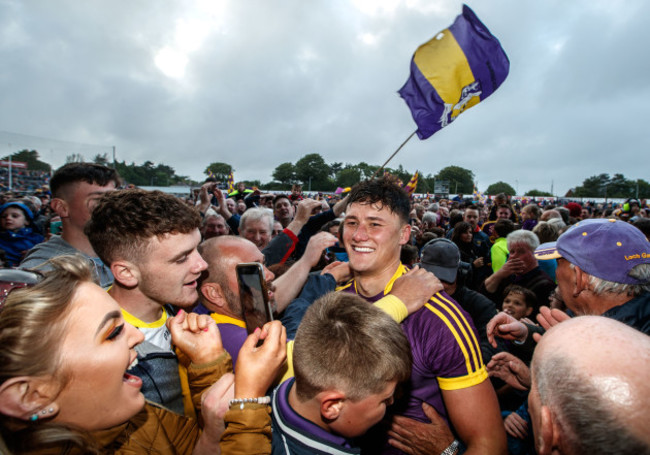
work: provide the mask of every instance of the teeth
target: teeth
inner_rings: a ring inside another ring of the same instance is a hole
[[[138,364],[138,360],[137,357],[136,357],[133,362],[129,365],[128,370],[132,369],[133,368]]]
[[[373,252],[374,250],[373,248],[363,247],[354,247],[354,251],[368,253]]]

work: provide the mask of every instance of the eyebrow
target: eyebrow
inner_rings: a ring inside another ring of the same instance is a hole
[[[112,311],[106,314],[99,325],[95,334],[95,336],[97,336],[105,325],[110,321],[114,319],[119,319],[121,316],[121,312],[117,310],[116,311]]]

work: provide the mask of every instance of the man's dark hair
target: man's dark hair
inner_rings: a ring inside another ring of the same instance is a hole
[[[93,212],[90,220],[85,227],[85,232],[89,239],[93,248],[104,263],[109,264],[118,259],[139,260],[148,247],[148,240],[155,236],[160,238],[167,234],[188,234],[201,226],[201,218],[197,209],[189,206],[178,197],[158,191],[148,191],[137,189],[112,191],[104,195]]]
[[[363,181],[353,186],[349,194],[348,206],[354,203],[367,204],[381,204],[382,207],[388,207],[391,212],[397,214],[404,224],[409,223],[410,203],[409,196],[397,183],[395,179],[388,177],[383,177],[378,179]]]
[[[646,218],[639,218],[634,222],[632,223],[635,227],[641,231],[646,237],[646,238],[650,238],[650,219]]]
[[[280,199],[285,199],[289,200],[290,203],[291,201],[291,200],[288,195],[284,194],[277,194],[273,199],[273,206],[275,207],[277,201],[282,200]]]
[[[495,223],[494,228],[494,232],[496,232],[499,237],[505,238],[509,234],[515,230],[515,225],[511,220],[507,219],[500,219]]]
[[[56,170],[50,181],[50,186],[52,197],[61,197],[61,192],[62,188],[75,183],[80,182],[105,186],[114,181],[117,188],[121,183],[119,175],[116,170],[102,165],[91,163],[68,163]]]
[[[511,293],[518,294],[522,295],[524,298],[524,302],[527,308],[531,308],[535,309],[538,305],[537,298],[534,292],[529,289],[519,285],[511,284],[504,289],[503,294],[503,298],[507,297],[507,295]]]

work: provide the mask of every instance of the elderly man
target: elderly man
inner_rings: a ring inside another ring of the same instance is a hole
[[[534,254],[535,250],[539,244],[539,240],[531,231],[518,230],[510,233],[506,238],[509,255],[508,259],[500,269],[485,280],[481,291],[500,306],[503,300],[503,291],[510,284],[516,284],[531,290],[537,296],[537,305],[533,312],[536,314],[540,306],[548,302],[548,297],[555,288],[555,284],[549,276],[540,269]]]
[[[239,235],[254,243],[260,251],[264,250],[271,240],[274,220],[272,212],[264,208],[253,208],[246,211],[241,217],[239,227]]]
[[[529,396],[529,411],[532,419],[536,450],[539,455],[554,454],[586,455],[591,454],[650,454],[650,434],[647,430],[650,419],[650,357],[650,337],[612,319],[597,317],[579,317],[559,324],[544,335],[535,352],[532,364],[532,387]]]
[[[200,230],[203,240],[223,235],[228,235],[230,230],[225,220],[222,215],[216,214],[207,214],[203,220]]]
[[[543,259],[558,258],[558,267],[556,273],[559,297],[575,315],[600,315],[620,321],[650,336],[650,244],[640,231],[626,222],[612,219],[591,219],[577,223],[559,237],[557,242],[543,245],[535,252],[536,256]],[[487,326],[487,336],[492,342],[494,335],[522,342],[532,333],[540,330],[514,320],[504,313],[498,313]],[[539,319],[544,328],[548,328],[570,317],[560,310],[543,307]]]

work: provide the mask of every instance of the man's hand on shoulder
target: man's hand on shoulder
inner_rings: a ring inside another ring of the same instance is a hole
[[[417,266],[415,267],[397,279],[393,285],[390,293],[400,299],[407,308],[409,315],[418,310],[435,294],[443,290],[443,286],[439,279],[432,273]]]

